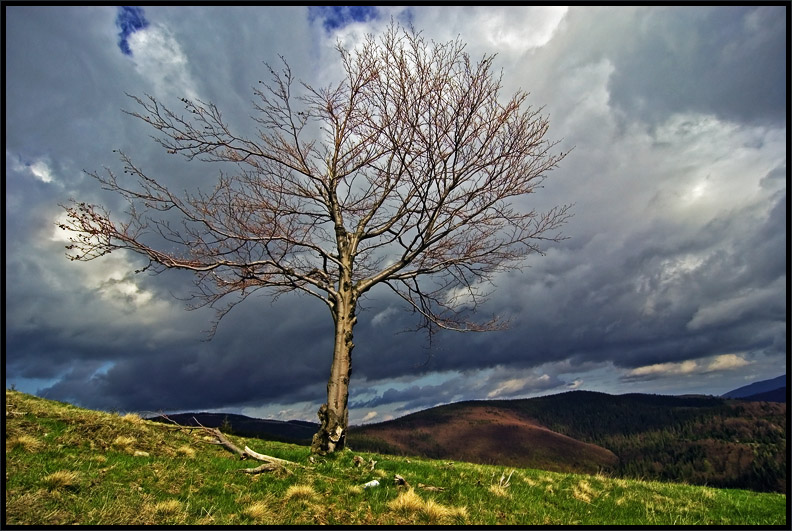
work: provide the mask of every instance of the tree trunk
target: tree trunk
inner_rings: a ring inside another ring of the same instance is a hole
[[[334,351],[331,372],[327,387],[327,402],[320,407],[318,414],[320,421],[320,426],[312,441],[311,453],[323,455],[344,449],[348,423],[348,393],[351,370],[351,353],[354,346],[353,341],[353,329],[356,322],[356,299],[352,292],[351,287],[347,281],[348,289],[342,290],[332,312],[335,324],[335,332]]]

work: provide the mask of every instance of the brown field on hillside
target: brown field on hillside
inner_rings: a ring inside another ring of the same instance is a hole
[[[411,422],[409,430],[397,423],[359,427],[355,431],[356,435],[379,439],[406,455],[420,455],[486,464],[497,464],[516,467],[539,468],[552,471],[593,473],[616,464],[619,458],[609,450],[593,444],[586,443],[553,431],[517,413],[485,406],[473,406],[466,410],[464,415],[445,415],[440,418],[417,419]]]

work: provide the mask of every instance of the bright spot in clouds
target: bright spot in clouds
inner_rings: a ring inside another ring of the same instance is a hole
[[[189,70],[189,61],[178,40],[167,27],[161,24],[151,25],[145,17],[141,7],[119,7],[116,25],[122,30],[119,34],[119,46],[123,54],[132,58],[138,73],[152,84],[154,95],[162,99],[167,95],[172,97],[193,99],[197,97],[195,85]]]
[[[742,367],[749,365],[749,362],[735,354],[726,354],[715,357],[709,364],[707,368],[710,371],[729,370]]]
[[[147,79],[154,85],[154,94],[161,98],[167,95],[192,99],[196,98],[195,84],[189,71],[189,65],[187,57],[183,52],[180,44],[166,27],[159,25],[143,31],[139,31],[132,35],[129,42],[135,53],[134,58],[136,69],[141,76]]]
[[[51,170],[46,162],[42,161],[38,161],[28,165],[28,168],[33,175],[40,180],[45,183],[49,183],[53,182],[54,178]]]
[[[378,416],[378,413],[375,411],[370,411],[361,419],[361,423],[364,423],[372,420]]]
[[[568,10],[567,6],[534,6],[528,25],[524,19],[517,17],[513,17],[509,11],[499,10],[492,10],[487,7],[477,7],[478,13],[476,20],[481,32],[493,46],[500,48],[507,48],[520,52],[546,45],[552,38]]]
[[[538,377],[531,375],[526,377],[509,379],[502,382],[498,387],[487,394],[487,398],[495,398],[501,396],[513,396],[520,393],[529,392],[536,388],[551,381],[549,374],[544,374]]]
[[[700,360],[688,360],[681,362],[672,362],[655,364],[639,367],[628,371],[622,378],[626,380],[649,380],[661,377],[666,377],[674,375],[681,375],[700,374],[719,371],[731,370],[749,365],[750,362],[735,354],[724,354],[713,357],[708,361],[704,359]]]

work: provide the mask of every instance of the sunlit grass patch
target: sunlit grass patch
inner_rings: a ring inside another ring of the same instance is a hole
[[[500,497],[511,497],[506,487],[498,484],[493,484],[489,486],[489,491],[493,494]]]

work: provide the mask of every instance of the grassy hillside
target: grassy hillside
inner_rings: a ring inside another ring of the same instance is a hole
[[[787,474],[786,403],[750,402],[703,396],[665,396],[640,394],[614,395],[584,391],[574,391],[531,399],[461,402],[429,409],[390,421],[356,428],[350,434],[351,443],[368,450],[422,455],[437,458],[456,458],[482,463],[498,462],[521,466],[571,472],[588,472],[599,469],[618,477],[647,479],[766,491],[786,492]],[[559,435],[578,441],[578,446],[550,444],[552,455],[544,451],[546,441],[537,430],[525,430],[531,426],[541,426]],[[471,432],[479,439],[490,439],[488,447],[464,447]],[[618,456],[617,462],[606,460],[604,455],[590,452],[595,448],[604,449]],[[454,434],[460,435],[461,448],[452,444]],[[482,409],[490,412],[486,421],[480,419]],[[524,451],[513,453],[515,445],[524,447]]]
[[[86,410],[6,390],[6,440],[6,525],[121,524],[232,524],[270,525],[343,524],[629,524],[786,525],[786,496],[779,494],[616,479],[601,475],[590,476],[345,451],[330,458],[311,460],[307,448],[297,445],[231,437],[240,446],[249,445],[256,451],[298,463],[277,471],[251,475],[239,471],[257,463],[243,462],[219,447],[207,444],[199,431],[182,430],[138,418]],[[409,482],[409,487],[394,484],[396,473]],[[362,485],[376,478],[381,485],[366,490]]]

